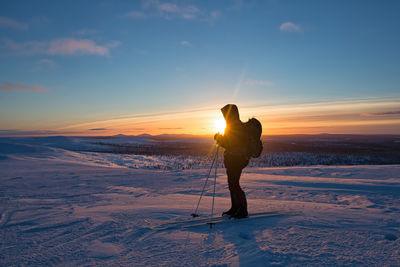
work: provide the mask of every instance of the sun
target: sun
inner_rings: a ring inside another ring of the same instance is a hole
[[[218,118],[214,120],[214,130],[215,132],[223,134],[225,130],[226,124],[225,120],[222,118]]]

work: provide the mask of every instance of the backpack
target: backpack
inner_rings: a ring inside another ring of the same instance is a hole
[[[260,121],[254,118],[251,118],[245,123],[245,127],[247,135],[247,148],[248,156],[251,157],[256,158],[260,157],[261,153],[263,149],[263,145],[261,140],[262,128]]]

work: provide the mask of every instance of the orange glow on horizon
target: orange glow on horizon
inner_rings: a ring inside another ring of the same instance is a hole
[[[297,134],[339,133],[372,134],[400,134],[400,114],[392,111],[398,111],[400,104],[400,99],[372,99],[368,100],[338,101],[300,104],[248,106],[238,104],[242,122],[254,116],[263,123],[263,135]],[[54,134],[63,135],[85,135],[100,136],[120,134],[131,135],[136,135],[145,133],[154,135],[163,134],[174,134],[211,135],[217,132],[224,133],[225,122],[219,110],[220,105],[213,107],[192,110],[150,114],[143,114],[78,123],[60,127],[48,127]],[[32,129],[19,128],[23,130],[32,131]],[[39,129],[47,129],[42,125]]]

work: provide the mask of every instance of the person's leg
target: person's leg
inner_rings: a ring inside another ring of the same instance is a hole
[[[248,216],[247,205],[247,201],[245,193],[240,187],[240,184],[239,186],[238,193],[239,203],[239,207],[234,215],[234,217],[241,218],[243,218]]]
[[[231,208],[227,211],[222,214],[232,215],[237,218],[243,218],[248,216],[247,207],[247,202],[246,197],[244,192],[241,188],[239,182],[240,178],[243,168],[247,166],[248,160],[243,159],[239,157],[225,156],[224,159],[224,164],[226,168],[228,179],[228,183],[231,199]]]
[[[238,159],[238,161],[236,165],[238,169],[237,168],[236,177],[237,181],[236,185],[236,189],[238,198],[238,202],[239,206],[235,214],[234,215],[235,218],[244,218],[248,216],[247,203],[247,201],[245,193],[242,189],[240,185],[240,177],[242,173],[242,170],[247,166],[248,162],[248,160],[243,159]]]
[[[235,211],[233,215],[233,217],[241,218],[243,217],[247,217],[247,204],[245,195],[239,184],[240,177],[242,170],[239,168],[234,168],[231,173],[229,182],[230,190],[231,191],[235,201]]]
[[[244,218],[248,216],[246,196],[240,185],[239,180],[240,182],[240,176],[242,171],[240,169],[237,174],[237,183],[235,183],[235,190],[237,195],[238,201],[238,208],[235,214],[234,215],[235,218]]]
[[[235,214],[239,206],[238,201],[239,203],[238,198],[237,192],[235,186],[235,173],[232,169],[231,166],[228,165],[226,169],[228,180],[228,187],[230,192],[231,204],[231,208],[223,213],[223,215],[231,215]]]

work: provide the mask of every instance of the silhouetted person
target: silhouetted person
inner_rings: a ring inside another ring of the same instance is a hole
[[[246,196],[239,183],[240,177],[243,169],[248,165],[250,157],[248,150],[248,133],[246,129],[246,124],[240,121],[238,109],[236,105],[228,104],[221,109],[223,115],[226,121],[226,128],[223,135],[217,133],[214,137],[218,145],[219,145],[225,149],[224,154],[224,163],[228,178],[228,182],[231,199],[231,208],[223,213],[224,214],[237,218],[244,218],[248,216]]]

